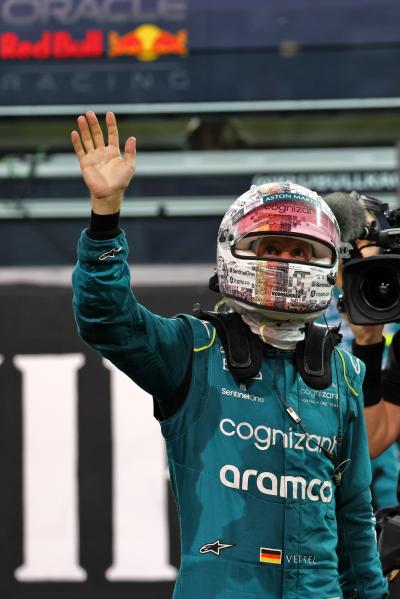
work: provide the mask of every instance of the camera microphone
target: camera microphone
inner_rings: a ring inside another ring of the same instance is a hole
[[[359,194],[354,191],[350,193],[336,192],[327,195],[323,198],[332,211],[338,222],[341,233],[341,242],[348,242],[362,238],[368,233],[368,226],[365,208],[361,201],[359,201]]]

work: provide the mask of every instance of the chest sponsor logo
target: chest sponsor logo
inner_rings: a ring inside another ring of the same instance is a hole
[[[300,476],[277,476],[271,472],[262,472],[252,469],[247,469],[242,473],[239,468],[234,465],[229,464],[223,466],[220,470],[220,480],[223,485],[230,488],[253,492],[256,490],[265,495],[278,496],[285,498],[290,498],[306,500],[307,499],[314,502],[319,501],[326,503],[330,503],[333,495],[332,481],[321,481],[320,479],[314,478],[309,481]]]
[[[219,428],[221,433],[226,436],[232,438],[237,437],[242,440],[251,442],[258,450],[265,451],[276,445],[280,445],[287,449],[292,449],[300,451],[321,452],[323,448],[331,452],[334,450],[336,443],[336,436],[330,437],[311,434],[308,435],[294,431],[290,426],[288,431],[273,428],[264,424],[254,426],[248,422],[241,422],[237,423],[233,420],[229,418],[225,418],[220,421]]]
[[[302,403],[319,405],[328,407],[332,407],[336,408],[338,401],[338,395],[337,391],[327,390],[317,390],[306,387],[302,387],[304,388],[300,388],[299,394],[299,398]]]
[[[224,396],[242,399],[249,400],[253,402],[257,402],[262,403],[264,402],[264,398],[244,391],[240,391],[228,389],[224,387],[221,390],[222,395]]]

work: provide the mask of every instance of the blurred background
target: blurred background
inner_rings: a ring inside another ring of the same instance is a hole
[[[76,241],[89,220],[89,198],[68,138],[78,115],[93,109],[102,120],[107,109],[115,111],[122,141],[134,134],[138,141],[138,172],[126,195],[122,224],[130,242],[133,279],[139,300],[161,315],[190,312],[195,301],[210,309],[218,298],[206,289],[213,270],[218,223],[231,202],[254,183],[287,178],[323,193],[356,190],[399,207],[400,77],[400,4],[395,0],[193,0],[0,0],[0,442],[0,596],[8,598],[169,597],[179,561],[179,540],[176,517],[169,489],[162,440],[152,414],[151,399],[82,344],[76,332],[71,309],[70,273],[76,258]]]

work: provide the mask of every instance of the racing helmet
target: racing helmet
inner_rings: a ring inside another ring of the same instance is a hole
[[[223,218],[218,232],[216,276],[220,293],[246,309],[267,311],[271,318],[277,320],[289,320],[294,319],[313,320],[325,310],[330,302],[337,274],[340,240],[340,232],[335,216],[328,206],[316,192],[288,181],[267,183],[260,186],[254,185],[234,202]],[[303,256],[286,258],[259,256],[257,250],[262,239],[267,237],[276,242],[278,237],[283,241],[288,238],[296,238],[311,245],[311,253],[306,260]]]

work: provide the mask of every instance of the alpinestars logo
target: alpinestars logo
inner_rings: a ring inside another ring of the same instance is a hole
[[[113,248],[110,250],[106,252],[105,252],[101,255],[100,255],[98,259],[101,261],[108,259],[106,258],[111,258],[113,257],[122,250],[122,247],[117,247],[119,248]]]
[[[222,543],[219,539],[212,543],[203,545],[200,549],[199,552],[203,554],[211,552],[218,556],[219,556],[222,549],[225,549],[230,548],[236,546],[232,544],[226,544]]]

